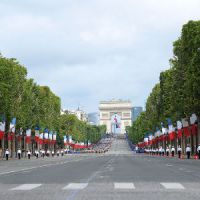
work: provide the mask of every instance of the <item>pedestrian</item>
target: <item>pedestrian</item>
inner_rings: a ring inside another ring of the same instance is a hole
[[[159,151],[157,147],[156,150],[156,155],[158,155]]]
[[[177,150],[178,152],[178,157],[180,160],[181,157],[182,149],[180,145],[179,145]]]
[[[150,152],[149,150],[150,155],[152,155],[152,148],[150,148]]]
[[[6,160],[8,160],[9,156],[10,153],[8,149],[7,148],[5,152]]]
[[[199,160],[200,158],[200,143],[197,148],[198,158]]]
[[[45,155],[45,150],[43,148],[42,150],[42,155],[43,159]]]
[[[57,150],[57,156],[59,156],[60,152],[61,151]]]
[[[156,153],[156,150],[154,148],[153,150],[153,155],[157,154]]]
[[[54,157],[55,153],[54,154],[54,150],[52,150],[52,157]]]
[[[31,153],[31,151],[29,150],[27,151],[28,159],[30,159]]]
[[[61,150],[61,154],[63,157],[64,153],[63,149],[61,149]]]
[[[190,159],[191,149],[188,143],[186,149],[187,159]]]
[[[39,151],[37,150],[35,150],[35,155],[38,160],[39,155]]]
[[[167,158],[169,155],[169,150],[170,152],[168,145],[166,148],[166,152]]]
[[[47,157],[51,156],[50,155],[50,150],[48,148],[46,155],[47,153]]]
[[[172,157],[174,157],[175,151],[175,149],[173,145],[171,149]]]
[[[159,156],[161,156],[162,152],[162,147],[160,145],[158,152],[159,150]]]
[[[21,149],[19,147],[17,151],[18,159],[21,159]]]
[[[162,151],[162,155],[163,157],[165,153],[165,149],[163,147],[162,149],[161,153]]]

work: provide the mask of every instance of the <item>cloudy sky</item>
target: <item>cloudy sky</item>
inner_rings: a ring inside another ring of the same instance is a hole
[[[144,106],[146,99],[151,91],[152,87],[158,82],[160,72],[169,68],[168,59],[173,56],[172,49],[172,44],[180,35],[182,25],[188,22],[188,20],[200,20],[200,0],[79,0],[0,0],[0,51],[4,56],[17,58],[28,70],[28,77],[34,78],[37,83],[41,85],[47,85],[62,99],[62,107],[68,109],[73,109],[80,105],[84,109],[89,112],[98,110],[98,104],[100,100],[108,100],[114,98],[128,99],[132,101],[133,106]]]

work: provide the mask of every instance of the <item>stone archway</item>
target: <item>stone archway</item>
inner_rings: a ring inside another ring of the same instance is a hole
[[[118,134],[124,134],[126,129],[126,126],[131,126],[131,119],[132,105],[130,101],[116,100],[113,100],[109,101],[101,101],[99,106],[100,116],[100,125],[106,125],[107,129],[107,133],[111,133],[113,132],[112,127],[114,127],[114,125],[112,121],[114,115],[116,115],[119,117],[120,121],[120,128]]]

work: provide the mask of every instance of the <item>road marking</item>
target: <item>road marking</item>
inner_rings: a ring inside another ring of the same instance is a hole
[[[69,184],[62,189],[65,190],[69,190],[67,189],[71,190],[69,189],[74,190],[80,190],[86,188],[88,185],[88,183],[71,183]]]
[[[166,164],[166,166],[170,167],[174,166],[170,164]]]
[[[13,190],[31,190],[36,188],[42,185],[43,184],[24,184],[22,185],[21,185],[17,187],[10,189]]]
[[[0,173],[0,175],[6,175],[7,174],[17,172],[15,171],[10,171],[6,172]]]
[[[114,183],[114,188],[117,189],[135,189],[135,187],[133,183],[124,183],[120,182],[122,183],[117,182],[119,183]]]
[[[166,189],[185,189],[183,185],[179,183],[161,183],[162,186]]]

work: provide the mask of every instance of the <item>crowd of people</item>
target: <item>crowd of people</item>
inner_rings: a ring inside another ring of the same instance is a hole
[[[112,141],[112,138],[110,137],[105,137],[101,139],[98,143],[93,145],[88,149],[83,151],[83,153],[105,153],[110,149]]]
[[[43,149],[37,150],[36,148],[35,152],[31,152],[31,150],[28,150],[24,153],[21,152],[23,151],[19,148],[18,148],[16,153],[16,157],[20,160],[23,157],[28,157],[26,158],[31,159],[31,156],[33,156],[38,159],[40,157],[44,158],[45,157],[54,157],[56,155],[57,157],[61,155],[62,157],[63,155],[68,153],[68,149],[59,149],[55,152],[54,150],[48,150],[50,149],[45,150]],[[9,149],[6,149],[5,154],[4,156],[6,160],[9,160],[10,154]]]
[[[170,157],[168,156],[174,157],[176,153],[177,153],[178,157],[178,158],[182,158],[183,154],[182,156],[182,151],[183,151],[182,147],[180,145],[177,147],[177,151],[176,150],[174,146],[168,147],[170,146],[166,146],[166,148],[164,148],[161,146],[157,148],[147,148],[146,147],[145,152],[151,155],[155,155],[164,156]],[[191,157],[191,148],[189,144],[188,143],[185,150],[187,158],[188,159],[192,158]],[[197,154],[195,155],[199,158],[197,159],[200,159],[200,144],[199,144],[196,150]]]
[[[39,157],[43,158],[45,157],[64,156],[64,154],[72,153],[76,153],[79,151],[75,151],[67,149],[59,149],[55,151],[54,150],[46,149],[47,150],[43,149],[37,150],[37,149],[33,152],[30,151],[32,150],[28,150],[25,152],[21,152],[23,151],[19,148],[18,147],[16,154],[16,158],[20,159],[19,160],[23,157],[30,159],[32,158],[30,157],[34,157],[38,159]],[[112,141],[112,138],[110,137],[104,137],[106,138],[102,138],[97,144],[93,145],[89,148],[87,150],[83,150],[78,153],[105,153],[110,149]],[[5,152],[4,158],[9,161],[10,155],[9,149],[6,149]]]
[[[103,138],[95,145],[94,145],[92,149],[94,149],[92,150],[96,152],[94,153],[104,153],[108,151],[110,149],[112,141],[112,138],[108,137],[110,138]]]

